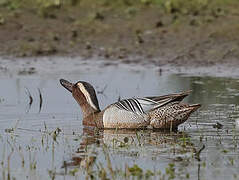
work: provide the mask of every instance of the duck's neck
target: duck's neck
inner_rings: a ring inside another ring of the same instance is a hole
[[[100,119],[101,114],[100,113],[101,111],[99,109],[97,110],[92,107],[87,103],[83,105],[81,105],[81,107],[83,114],[83,125],[86,126],[91,126],[99,128],[102,128],[103,126],[103,122],[101,118]]]
[[[81,108],[83,115],[83,125],[92,126],[93,126],[97,125],[96,120],[97,122],[97,117],[99,113],[100,112],[101,112],[98,104],[98,100],[96,96],[95,92],[91,93],[91,95],[88,93],[83,94],[83,93],[78,90],[80,89],[73,89],[73,90],[72,94],[75,100],[77,101]]]
[[[96,109],[94,108],[86,102],[84,103],[82,103],[80,104],[83,115],[83,118],[85,118],[89,116],[92,116],[100,112],[100,109]]]

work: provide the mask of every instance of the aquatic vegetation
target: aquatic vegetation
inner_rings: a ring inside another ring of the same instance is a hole
[[[129,173],[133,176],[143,177],[142,176],[143,170],[142,169],[137,166],[139,165],[134,164],[136,165],[132,165],[134,166],[128,168]]]

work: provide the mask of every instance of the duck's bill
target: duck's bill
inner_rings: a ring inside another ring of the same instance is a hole
[[[62,79],[60,79],[60,81],[61,85],[67,89],[68,91],[72,92],[72,88],[74,84],[66,80]]]

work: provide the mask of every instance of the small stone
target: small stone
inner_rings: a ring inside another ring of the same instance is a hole
[[[91,49],[92,47],[90,43],[91,42],[86,42],[86,49]]]
[[[164,25],[162,21],[158,21],[156,24],[156,28],[163,27]]]

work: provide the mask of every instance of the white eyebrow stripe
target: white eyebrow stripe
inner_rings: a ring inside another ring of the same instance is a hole
[[[85,88],[83,84],[79,83],[77,85],[80,89],[81,91],[84,95],[87,101],[90,105],[92,107],[96,110],[98,110],[93,102],[89,93]]]

